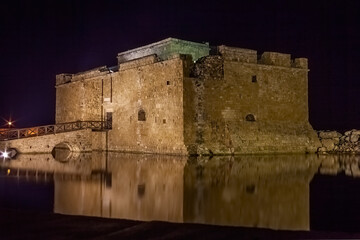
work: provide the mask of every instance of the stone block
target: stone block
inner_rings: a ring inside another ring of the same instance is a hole
[[[264,52],[261,56],[261,62],[262,64],[279,66],[286,67],[291,67],[291,55],[289,54],[280,53],[276,52]]]
[[[249,63],[257,63],[257,51],[255,50],[239,48],[224,46],[226,45],[220,45],[222,46],[218,46],[218,51],[225,60],[234,61],[244,62]]]
[[[320,131],[319,133],[319,137],[323,139],[325,139],[338,138],[342,136],[339,132],[335,131]]]
[[[297,68],[308,69],[308,59],[306,58],[295,58],[294,60],[293,67]]]

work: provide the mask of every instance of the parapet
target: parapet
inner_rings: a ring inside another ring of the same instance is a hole
[[[272,65],[286,67],[291,67],[291,55],[289,54],[280,53],[276,52],[264,52],[261,56],[260,62],[263,64],[268,65]]]
[[[217,49],[218,53],[226,60],[243,62],[250,63],[257,63],[257,51],[255,50],[239,48],[224,46],[226,45],[220,45],[222,46],[218,46]]]
[[[73,74],[61,73],[63,74],[60,74],[56,75],[56,86],[71,82],[71,81]]]
[[[261,64],[286,67],[291,67],[304,69],[308,69],[308,59],[306,58],[296,58],[293,60],[291,59],[291,55],[289,54],[274,52],[264,52],[261,56],[259,63]]]
[[[139,58],[125,62],[119,64],[119,69],[120,71],[133,68],[142,66],[155,63],[158,59],[155,53],[151,55],[145,57]]]
[[[210,48],[208,43],[199,43],[188,41],[172,38],[167,38],[167,39],[137,48],[130,50],[124,52],[118,53],[117,57],[118,61],[118,65],[128,61],[136,59],[155,54],[162,60],[166,60],[171,58],[175,54],[187,54],[192,55],[192,59],[195,61],[200,58],[209,55]]]
[[[295,58],[293,63],[293,67],[297,68],[308,69],[308,59],[306,58]]]
[[[90,70],[73,74],[64,73],[56,75],[56,86],[72,82],[78,81],[95,77],[108,74],[108,73],[112,72],[114,68],[109,68],[106,66],[102,66]]]

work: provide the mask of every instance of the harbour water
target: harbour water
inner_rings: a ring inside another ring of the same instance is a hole
[[[149,221],[153,220],[182,223],[200,223],[227,226],[237,226],[289,230],[355,232],[360,230],[360,212],[358,205],[360,198],[358,191],[360,184],[359,155],[324,155],[320,156],[311,154],[219,156],[213,157],[186,157],[180,156],[129,154],[109,152],[73,153],[59,150],[54,157],[50,154],[18,155],[16,159],[8,160],[0,160],[0,207],[5,208],[23,210],[32,210],[65,214]]]

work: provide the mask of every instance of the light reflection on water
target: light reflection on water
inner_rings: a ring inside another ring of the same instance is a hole
[[[31,182],[53,181],[54,212],[65,214],[141,220],[159,220],[164,221],[201,223],[221,225],[244,226],[278,229],[310,230],[310,183],[316,173],[333,174],[341,172],[356,176],[359,162],[356,156],[339,157],[335,156],[300,155],[259,155],[229,156],[189,158],[179,156],[149,155],[97,152],[67,155],[62,152],[55,157],[64,159],[55,160],[51,155],[18,155],[17,160],[0,162],[1,174],[0,180],[6,178],[24,178]]]

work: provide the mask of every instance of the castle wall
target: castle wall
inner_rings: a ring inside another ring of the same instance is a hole
[[[217,48],[218,55],[202,57],[194,64],[193,60],[205,54],[208,49],[207,45],[172,39],[167,39],[162,41],[122,53],[118,55],[119,62],[118,71],[114,72],[105,66],[76,74],[61,74],[57,76],[56,123],[91,120],[106,120],[108,116],[112,116],[112,130],[108,131],[107,137],[100,135],[101,141],[96,147],[116,151],[176,154],[223,154],[291,152],[315,152],[319,145],[317,136],[308,121],[308,64],[306,58],[299,58],[292,60],[289,54],[266,52],[259,58],[255,50],[221,46]],[[178,54],[188,49],[192,56]]]
[[[184,145],[183,134],[183,61],[179,56],[172,59],[151,64],[145,64],[140,60],[131,68],[123,68],[120,63],[120,71],[113,74],[113,96],[112,103],[105,104],[105,110],[110,109],[113,113],[113,124],[108,136],[109,150],[137,152],[148,152],[182,154],[186,154],[186,149]],[[145,113],[146,121],[139,121],[138,116],[142,109]]]
[[[291,67],[290,55],[273,53],[269,56],[266,52],[260,63],[251,63],[252,59],[250,55],[250,60],[225,56],[210,56],[197,63],[195,70],[196,79],[193,84],[196,95],[195,99],[196,119],[196,141],[199,145],[197,152],[204,154],[208,153],[221,154],[228,153],[305,152],[315,152],[319,143],[315,132],[308,121],[307,68]]]
[[[109,91],[107,86],[109,83],[108,77],[97,69],[95,69],[90,71],[69,76],[67,75],[68,81],[61,80],[63,75],[57,75],[56,98],[56,114],[55,118],[57,123],[80,121],[86,121],[95,120],[100,121],[102,118],[102,95],[106,94]]]

